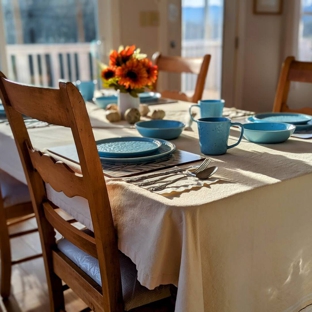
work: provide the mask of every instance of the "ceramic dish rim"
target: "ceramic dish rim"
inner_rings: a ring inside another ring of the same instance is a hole
[[[162,142],[155,138],[141,137],[132,136],[129,136],[125,137],[121,137],[109,138],[103,139],[96,141],[96,146],[97,146],[104,143],[111,143],[121,141],[119,142],[126,141],[132,141],[140,141],[151,142],[155,143],[155,147],[151,149],[139,151],[131,152],[110,152],[100,151],[98,150],[99,155],[108,158],[130,158],[134,157],[147,156],[155,152],[162,146]],[[109,142],[112,141],[114,142]]]
[[[267,115],[268,118],[276,116],[293,116],[297,115],[298,116],[302,116],[302,119],[298,121],[289,121],[287,122],[283,121],[279,123],[285,123],[297,125],[303,125],[307,123],[312,120],[312,116],[305,114],[300,113],[284,112],[268,112],[266,113],[262,113],[256,114],[253,116],[249,116],[251,117],[255,120],[260,121],[262,122],[266,117],[262,118],[256,117],[259,116],[263,116]],[[269,122],[271,121],[265,121],[264,122]],[[279,121],[275,121],[276,123],[277,122]]]
[[[261,132],[265,132],[267,133],[272,132],[276,132],[291,131],[296,129],[296,125],[288,123],[272,122],[250,122],[243,125],[244,127],[244,132],[245,130],[246,129],[248,131]],[[245,129],[245,125],[249,125],[252,124],[281,124],[286,126],[288,128],[275,130],[271,129],[266,130],[264,129],[250,129],[246,128]]]
[[[112,158],[104,157],[100,156],[100,159],[105,162],[114,163],[133,163],[137,164],[146,162],[152,160],[164,158],[164,157],[173,153],[176,149],[176,145],[164,139],[156,139],[158,140],[163,144],[161,145],[165,145],[169,147],[169,150],[164,152],[160,154],[155,154],[144,156],[125,158]]]
[[[136,127],[139,127],[143,129],[150,130],[158,131],[161,130],[166,130],[170,129],[171,130],[178,129],[182,129],[186,126],[183,122],[176,120],[151,120],[149,121],[140,121],[135,124]],[[156,121],[163,122],[172,122],[172,121],[176,122],[180,124],[179,126],[171,127],[152,127],[145,127],[140,125],[140,124],[145,123],[158,122]]]

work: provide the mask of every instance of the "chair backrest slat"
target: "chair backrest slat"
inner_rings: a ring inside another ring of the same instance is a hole
[[[292,63],[290,68],[289,69],[288,80],[290,81],[303,82],[308,83],[312,83],[312,63],[306,62],[300,62],[296,61]]]
[[[13,106],[16,111],[27,116],[47,122],[51,124],[61,125],[68,126],[70,125],[66,108],[62,104],[64,100],[62,98],[64,95],[55,89],[43,88],[38,88],[26,85],[22,85],[11,81],[3,80],[3,85],[4,85],[9,99],[8,103]],[[24,103],[27,103],[27,107],[25,107]]]
[[[86,193],[85,195],[83,176],[74,172],[71,168],[62,162],[56,160],[49,155],[30,149],[29,153],[32,163],[33,167],[38,171],[45,183],[49,183],[52,187],[54,189],[59,192],[63,192],[67,197],[81,196],[86,198]],[[53,172],[53,175],[50,173]]]
[[[312,107],[290,108],[287,103],[288,96],[291,82],[312,83],[312,62],[306,62],[296,61],[293,56],[288,56],[285,60],[282,67],[277,88],[273,108],[273,112],[291,112],[302,113],[312,115]]]
[[[55,209],[58,207],[54,207],[50,202],[44,202],[43,206],[45,213],[46,218],[53,227],[57,228],[59,233],[76,246],[90,255],[97,258],[96,246],[95,239],[89,235],[84,232],[79,230],[65,221],[59,214],[55,213]]]
[[[201,69],[202,63],[203,62],[202,58],[189,58],[166,56],[160,56],[158,62],[157,61],[158,70],[161,71],[167,71],[179,73],[184,72],[184,73],[188,73],[199,74]]]
[[[159,72],[178,73],[187,73],[196,74],[197,78],[195,88],[193,95],[189,97],[184,93],[179,91],[175,91],[167,90],[161,91],[162,96],[170,98],[179,100],[192,102],[197,103],[202,97],[205,85],[206,78],[210,62],[211,56],[207,54],[202,57],[190,57],[168,56],[164,56],[157,51],[152,57],[153,61],[158,67]],[[154,90],[157,91],[157,81],[154,86]]]

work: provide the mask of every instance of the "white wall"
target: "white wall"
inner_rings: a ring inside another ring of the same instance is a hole
[[[135,44],[139,49],[140,47],[142,53],[146,53],[150,57],[157,50],[159,45],[158,36],[158,28],[157,21],[151,21],[151,17],[153,18],[153,13],[150,12],[158,12],[157,2],[152,0],[119,0],[120,16],[120,38],[121,44],[125,45],[131,45]],[[113,47],[116,49],[119,47]]]
[[[245,14],[244,47],[243,75],[242,98],[242,109],[253,110],[257,112],[271,111],[273,106],[274,98],[278,79],[282,61],[281,56],[281,52],[283,29],[283,20],[284,14],[280,15],[257,15],[253,14],[252,1],[246,1]]]

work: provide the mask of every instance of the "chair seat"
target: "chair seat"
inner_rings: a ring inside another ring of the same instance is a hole
[[[123,253],[119,252],[119,257],[121,274],[122,292],[126,311],[163,299],[171,295],[169,286],[160,286],[153,290],[149,290],[141,285],[137,280],[137,271],[134,263],[127,257]],[[59,250],[63,253],[98,284],[102,286],[101,280],[98,260],[95,258],[89,255],[65,239],[60,239],[57,244]]]
[[[1,170],[0,171],[0,183],[1,191],[3,199],[4,208],[15,205],[27,202],[31,201],[29,191],[27,185],[17,180],[5,172]]]

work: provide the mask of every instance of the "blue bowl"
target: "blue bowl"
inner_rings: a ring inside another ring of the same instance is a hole
[[[171,120],[152,120],[148,121],[140,121],[135,124],[136,128],[141,135],[145,137],[158,138],[167,140],[174,139],[180,136],[185,126],[185,124],[179,121]]]
[[[105,96],[95,97],[94,100],[95,104],[101,108],[107,108],[105,107],[109,104],[117,104],[117,96],[113,95],[109,96]]]
[[[255,143],[280,143],[286,141],[295,130],[295,125],[285,123],[263,122],[257,122],[251,123],[244,124],[244,137],[248,140]]]

